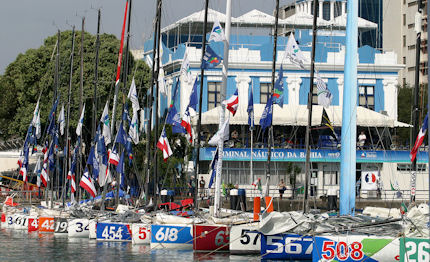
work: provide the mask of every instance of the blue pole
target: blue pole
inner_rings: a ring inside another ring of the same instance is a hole
[[[341,149],[341,162],[340,185],[340,215],[353,215],[355,207],[355,189],[356,167],[356,133],[357,135],[356,124],[357,89],[357,69],[358,59],[357,55],[358,49],[358,27],[357,22],[358,18],[358,0],[348,0],[347,5],[346,47],[344,78],[343,107],[342,118]]]

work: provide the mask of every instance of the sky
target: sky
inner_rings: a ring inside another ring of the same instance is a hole
[[[41,47],[44,39],[55,34],[58,29],[62,31],[71,29],[74,24],[77,30],[81,30],[82,17],[85,17],[85,30],[95,35],[97,27],[97,9],[101,8],[101,33],[113,34],[120,38],[125,5],[126,0],[14,0],[12,1],[2,1],[2,7],[0,11],[0,31],[3,35],[0,44],[0,74],[3,74],[7,65],[15,60],[18,54],[23,53],[28,49]],[[143,47],[143,42],[149,38],[153,29],[152,25],[155,15],[156,0],[132,0],[131,29],[131,49],[137,49]],[[170,24],[197,11],[204,9],[205,0],[163,0],[162,11],[162,27]],[[236,17],[255,9],[271,14],[275,8],[275,0],[232,0],[232,15]],[[209,0],[209,8],[225,13],[226,0]],[[280,6],[290,3],[295,0],[280,0]]]

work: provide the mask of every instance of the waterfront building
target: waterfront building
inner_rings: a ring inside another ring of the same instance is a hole
[[[273,39],[271,35],[275,18],[258,10],[253,10],[238,17],[232,17],[232,32],[230,44],[227,99],[238,89],[239,99],[238,112],[234,117],[230,116],[230,133],[236,132],[238,136],[231,136],[225,145],[223,163],[223,181],[245,188],[251,188],[250,165],[250,134],[248,126],[247,108],[249,89],[253,88],[256,126],[254,133],[254,178],[260,178],[264,186],[267,154],[267,133],[261,132],[258,123],[270,92]],[[404,67],[398,60],[396,52],[377,49],[366,45],[358,49],[359,62],[358,69],[359,97],[357,103],[357,124],[358,134],[363,130],[368,138],[365,145],[357,150],[357,181],[362,175],[373,174],[379,179],[378,187],[386,191],[388,197],[392,197],[396,191],[390,191],[390,184],[399,184],[400,189],[408,191],[410,174],[409,148],[405,144],[391,140],[394,128],[408,128],[407,124],[397,121],[397,86],[399,82],[399,73]],[[288,36],[280,36],[277,43],[278,47],[276,69],[278,73],[282,61],[284,72],[284,107],[274,106],[273,118],[275,147],[272,152],[271,192],[276,195],[276,186],[281,178],[288,183],[296,169],[296,188],[302,187],[305,157],[304,136],[307,120],[307,95],[310,84],[309,70],[312,33],[312,18],[309,5],[298,4],[294,6],[295,13],[278,21],[285,34],[292,31],[307,60],[304,71],[283,58]],[[182,115],[187,107],[193,83],[187,83],[180,75],[181,64],[186,51],[194,77],[200,74],[202,31],[204,12],[198,11],[162,28],[162,62],[168,88],[167,96],[159,95],[159,115],[164,116],[171,98],[172,87],[180,80],[180,90],[175,102]],[[342,123],[342,106],[344,79],[345,41],[345,28],[346,22],[345,1],[338,1],[335,6],[340,6],[339,16],[334,16],[334,12],[330,12],[330,19],[320,19],[316,48],[316,67],[321,77],[333,95],[333,101],[327,112],[338,134]],[[329,189],[338,189],[340,172],[339,142],[322,133],[318,127],[321,123],[322,107],[315,104],[312,122],[313,127],[311,140],[312,148],[311,158],[312,164],[311,195],[319,197],[327,193]],[[205,71],[202,108],[202,145],[200,157],[202,163],[201,174],[208,179],[208,166],[216,149],[207,145],[208,140],[218,128],[218,116],[221,100],[220,92],[222,77],[221,66]],[[419,168],[417,190],[427,190],[428,180],[424,176],[426,158],[421,154],[418,158]],[[208,18],[210,30],[216,18],[224,25],[225,15],[210,8]],[[153,39],[144,43],[143,59],[152,64]],[[359,18],[359,32],[366,32],[377,27],[375,23]],[[223,55],[223,43],[209,43],[218,55]],[[316,88],[314,83],[313,98],[316,104]],[[363,197],[377,195],[373,191]],[[291,9],[284,11],[292,13]]]

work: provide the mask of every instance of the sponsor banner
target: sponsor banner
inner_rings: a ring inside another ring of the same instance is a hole
[[[287,234],[265,235],[261,234],[261,254],[263,259],[271,259],[294,260],[309,260],[312,258],[313,240],[311,236],[303,236],[295,234]]]
[[[430,243],[429,239],[417,238],[401,238],[400,241],[400,262],[417,261],[430,261]]]
[[[368,262],[383,261],[399,261],[399,239],[397,238],[357,235],[351,235],[349,236],[337,236],[315,237],[314,248],[312,254],[312,261],[345,261],[349,262],[364,261]]]
[[[97,223],[96,228],[97,241],[131,241],[132,237],[130,236],[132,235],[131,230],[128,224],[110,223]]]
[[[151,249],[158,248],[162,249],[165,248],[181,249],[188,250],[192,250],[193,246],[193,234],[192,229],[193,231],[192,225],[151,225]]]
[[[194,233],[193,249],[203,251],[210,251],[214,250],[221,251],[225,251],[229,250],[229,243],[230,231],[229,227],[225,226],[200,225],[199,225],[194,225],[193,231]]]
[[[385,162],[402,163],[410,163],[410,151],[370,151],[356,150],[356,158],[358,163],[381,163]],[[286,162],[305,162],[306,158],[306,153],[305,149],[273,149],[271,152],[271,161]],[[311,150],[310,157],[312,162],[340,162],[340,150],[320,149],[315,150]],[[251,152],[250,148],[225,148],[223,152],[223,161],[250,161],[251,157]],[[216,147],[206,147],[200,149],[200,160],[205,161],[211,161],[215,153]],[[253,161],[267,161],[267,156],[268,152],[267,149],[255,148],[253,150]],[[427,163],[428,159],[426,156],[426,152],[420,150],[418,160],[419,163]]]

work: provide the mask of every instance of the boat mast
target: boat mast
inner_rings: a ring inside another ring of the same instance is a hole
[[[157,37],[158,41],[157,50],[158,50],[157,55],[158,53],[156,64],[157,71],[156,76],[156,87],[155,94],[156,92],[155,111],[155,123],[154,130],[155,128],[154,148],[155,152],[154,165],[154,204],[157,208],[157,200],[158,178],[158,155],[156,150],[157,148],[157,141],[159,125],[159,83],[158,78],[160,71],[160,62],[161,56],[160,58],[161,51],[160,53],[161,43],[161,16],[162,0],[159,0],[158,10],[157,29]]]
[[[72,29],[72,48],[70,58],[70,65],[69,86],[68,92],[67,113],[66,127],[65,144],[65,148],[66,152],[64,155],[68,157],[66,158],[65,156],[64,160],[65,162],[63,170],[64,174],[63,197],[63,204],[65,201],[65,197],[67,193],[66,183],[67,181],[66,177],[67,177],[68,168],[70,167],[70,147],[69,128],[70,114],[71,92],[72,87],[73,65],[74,52],[75,38],[75,26],[73,26]]]
[[[150,173],[151,167],[151,139],[152,123],[153,107],[154,97],[153,99],[154,91],[153,93],[154,86],[154,82],[156,78],[155,75],[155,58],[157,55],[157,48],[156,48],[158,40],[160,40],[156,38],[158,26],[159,17],[161,14],[159,6],[161,5],[160,0],[157,0],[156,11],[156,15],[154,24],[153,47],[153,55],[152,70],[151,79],[149,85],[149,96],[148,94],[149,99],[147,107],[149,113],[148,120],[146,128],[146,172],[145,191],[148,196],[149,192],[149,186],[151,171]],[[154,190],[154,197],[155,195],[155,188]]]
[[[60,80],[59,82],[60,77],[59,75],[60,61],[59,63],[60,56],[59,58],[60,53],[59,48],[60,50],[60,30],[58,30],[57,33],[57,51],[56,56],[55,73],[54,82],[55,80],[54,97],[54,104],[57,97],[57,96],[59,85]],[[59,177],[59,157],[57,153],[56,155],[56,180],[58,189],[58,193],[60,194]],[[52,120],[55,121],[55,119]],[[40,100],[40,95],[39,98]]]
[[[231,0],[227,0],[226,5],[226,13],[225,32],[224,51],[224,55],[222,69],[222,84],[220,92],[220,101],[225,101],[226,99],[227,82],[228,78],[229,47],[231,26]],[[221,204],[221,187],[223,155],[224,137],[218,140],[218,162],[216,168],[215,191],[215,197],[214,201],[215,211],[215,216],[220,218],[221,214],[220,212]],[[221,107],[222,109],[219,118],[220,120],[219,125],[219,129],[221,128],[226,120],[225,117],[226,105],[221,102]],[[200,96],[202,96],[202,88],[201,90]],[[201,105],[200,107],[200,116],[201,114]],[[200,99],[200,105],[202,104]],[[197,152],[199,157],[199,150],[198,152]],[[199,142],[200,140],[200,134],[199,137]],[[204,36],[207,34],[205,32]],[[200,145],[200,142],[197,144]],[[220,135],[223,136],[223,134]],[[196,181],[197,186],[197,180]]]
[[[422,5],[422,0],[419,0],[417,5],[418,11],[417,15],[419,15],[419,23],[415,23],[415,30],[417,34],[416,39],[415,52],[416,50],[415,67],[415,71],[414,94],[414,100],[412,116],[413,118],[413,126],[412,137],[413,139],[417,137],[420,128],[419,123],[419,113],[420,115],[419,103],[420,81],[419,77],[420,71],[419,73],[420,67],[421,37],[421,33],[422,27],[421,29]],[[417,167],[416,163],[418,159],[416,157],[412,163],[411,184],[411,194],[410,199],[411,203],[415,202],[416,188],[416,175]]]
[[[126,91],[128,70],[129,56],[129,48],[130,28],[131,16],[132,4],[132,0],[129,0],[128,22],[127,29],[127,36],[126,43],[125,58],[123,74],[123,104],[123,113],[124,111],[126,100],[126,95],[125,97]],[[121,179],[121,173],[117,173],[116,204],[118,207],[119,203],[119,194]],[[122,153],[125,149],[121,146],[120,146],[120,157],[124,155]],[[124,120],[125,119],[121,118],[122,123],[124,126]]]
[[[95,61],[94,82],[94,86],[93,107],[93,111],[92,132],[92,144],[95,144],[93,140],[95,138],[97,122],[97,95],[98,75],[99,54],[100,40],[99,38],[100,28],[101,12],[99,8],[98,11],[98,16],[97,31],[96,40]]]
[[[312,124],[312,98],[314,82],[315,60],[315,54],[317,31],[317,19],[318,15],[317,14],[318,0],[313,0],[313,12],[312,47],[311,56],[310,83],[309,87],[307,108],[308,110],[308,124],[306,128],[305,143],[306,151],[305,174],[304,192],[303,207],[303,211],[304,213],[308,212],[308,190],[310,178],[311,169],[310,164],[310,128]]]
[[[430,94],[428,86],[427,88],[428,88],[427,92],[428,96],[428,108],[430,108]],[[430,150],[428,150],[428,166],[430,166]],[[427,6],[427,14],[430,14],[430,6],[428,3]],[[430,35],[430,28],[428,25],[427,28],[427,35]],[[430,55],[428,52],[427,56],[427,60],[430,61]],[[427,203],[430,203],[430,182],[429,185],[429,202]],[[430,82],[430,75],[428,75],[428,82]],[[428,148],[430,149],[430,138],[429,140],[428,138],[429,146]],[[426,47],[428,51],[428,41]],[[429,225],[430,223],[430,215],[429,217]]]
[[[276,62],[277,45],[278,27],[279,5],[279,0],[276,0],[275,17],[274,41],[273,50],[272,72],[271,83],[271,88],[270,95],[272,96],[273,94],[275,82]],[[271,166],[271,149],[273,145],[273,127],[271,122],[268,133],[268,155],[267,159],[266,176],[266,183],[265,196],[269,196]]]
[[[80,86],[79,93],[80,91],[79,117],[82,113],[83,105],[83,69],[84,65],[83,61],[84,51],[83,47],[84,41],[84,31],[85,17],[82,17],[81,41],[80,50]],[[77,172],[76,181],[76,185],[79,185],[80,183],[81,176],[82,172],[82,138],[79,144],[79,146],[78,167],[76,171]],[[81,188],[82,187],[78,186],[78,192],[77,190],[78,195],[77,197],[79,203],[81,196]]]
[[[340,215],[353,215],[355,207],[355,191],[356,169],[356,135],[357,131],[356,126],[357,82],[357,68],[358,60],[357,53],[358,49],[357,45],[358,33],[358,0],[348,0],[347,5],[346,45],[344,77],[345,81],[344,89],[343,102],[341,142],[341,161],[340,184]]]

